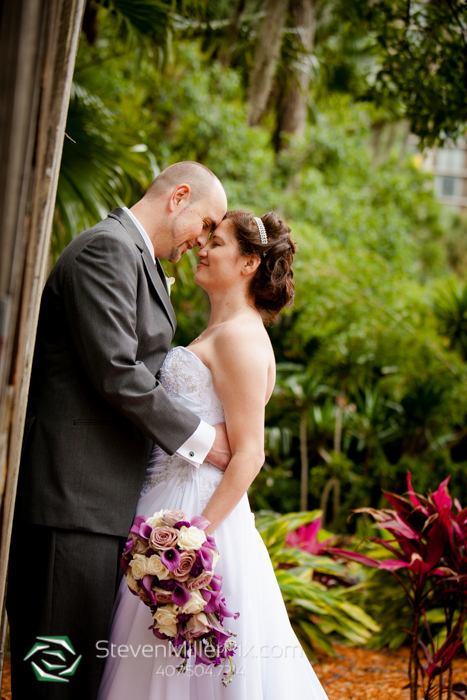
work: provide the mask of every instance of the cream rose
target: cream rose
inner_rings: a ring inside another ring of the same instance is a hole
[[[135,554],[132,560],[129,564],[129,567],[131,567],[132,573],[134,578],[139,580],[143,578],[143,576],[147,574],[147,559],[145,555],[139,554]]]
[[[183,607],[180,612],[186,614],[195,614],[199,613],[204,610],[205,605],[206,607],[206,602],[201,594],[198,590],[191,591],[191,598]]]
[[[135,579],[130,570],[127,570],[126,575],[125,574],[127,584],[129,588],[137,593],[139,593],[140,589],[140,587],[138,583]]]
[[[157,576],[159,580],[163,580],[169,578],[169,571],[164,565],[158,555],[155,554],[146,559],[146,573]]]
[[[187,528],[185,525],[181,527],[179,535],[178,543],[181,548],[188,551],[197,550],[201,547],[206,540],[206,536],[205,532],[193,526]]]
[[[174,605],[166,605],[165,607],[159,608],[153,616],[156,622],[157,629],[162,633],[174,638],[177,634],[177,616],[181,609]]]
[[[162,511],[155,512],[152,517],[146,519],[147,523],[153,527],[159,527],[162,523],[162,518],[163,514],[167,511],[164,510],[160,510]]]

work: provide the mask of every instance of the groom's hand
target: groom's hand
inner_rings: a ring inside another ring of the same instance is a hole
[[[216,433],[216,437],[212,447],[206,458],[207,461],[224,471],[227,467],[231,458],[231,454],[230,445],[229,445],[225,423],[219,423],[214,426]]]

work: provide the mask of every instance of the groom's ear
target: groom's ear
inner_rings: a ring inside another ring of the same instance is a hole
[[[248,256],[244,258],[244,263],[241,272],[241,274],[248,276],[254,274],[261,263],[261,259],[257,256]]]
[[[189,184],[184,183],[179,185],[175,188],[170,196],[169,201],[169,210],[174,211],[178,206],[187,204],[190,198],[191,194],[191,188]]]

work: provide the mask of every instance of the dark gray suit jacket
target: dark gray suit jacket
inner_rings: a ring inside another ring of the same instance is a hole
[[[17,497],[16,517],[36,524],[125,536],[131,524],[153,442],[172,455],[199,425],[199,418],[170,398],[155,377],[168,351],[175,329],[175,316],[166,290],[165,277],[158,261],[155,267],[140,234],[130,218],[122,209],[115,209],[108,218],[75,238],[67,247],[54,267],[43,292],[35,350]]]

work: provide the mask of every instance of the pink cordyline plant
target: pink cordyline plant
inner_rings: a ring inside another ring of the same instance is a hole
[[[300,526],[297,530],[289,532],[286,537],[286,543],[290,546],[299,548],[313,555],[321,555],[327,552],[328,545],[337,538],[333,537],[329,538],[321,542],[318,541],[318,532],[320,531],[322,523],[321,518],[319,518],[308,524]]]
[[[460,646],[466,613],[467,589],[467,509],[462,509],[457,499],[453,503],[448,490],[449,477],[440,484],[437,490],[425,497],[413,492],[410,471],[407,477],[408,492],[406,496],[383,492],[392,509],[359,508],[354,513],[368,513],[376,522],[374,526],[390,532],[394,539],[388,540],[375,538],[393,557],[386,560],[380,561],[358,553],[336,548],[326,549],[333,555],[391,572],[403,588],[414,612],[409,670],[410,699],[418,699],[419,677],[424,700],[446,697],[450,700],[453,694],[460,698],[467,698],[467,685],[463,683],[452,684],[452,662]],[[427,604],[437,598],[442,599],[448,636],[443,644],[436,652],[431,636],[425,610]],[[429,648],[419,639],[423,624],[429,638]],[[421,663],[418,653],[419,646],[423,650],[427,663]],[[448,684],[443,685],[443,674],[448,670]],[[404,569],[408,579],[403,579],[400,574]],[[459,616],[454,626],[455,614]]]

